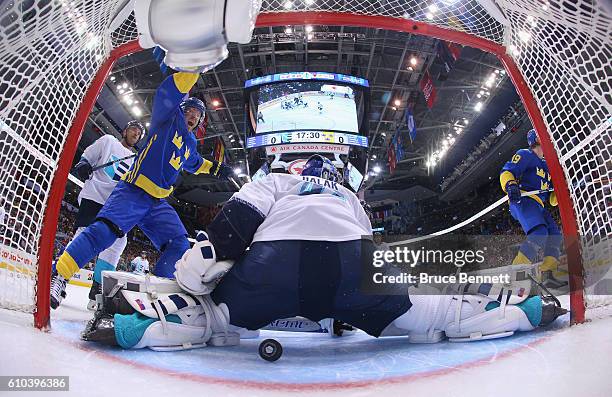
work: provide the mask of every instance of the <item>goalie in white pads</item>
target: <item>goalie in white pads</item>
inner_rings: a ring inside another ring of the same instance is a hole
[[[176,292],[177,297],[147,292],[147,279],[142,279],[139,293],[130,292],[127,283],[122,287],[104,285],[105,297],[120,296],[116,300],[129,310],[115,310],[116,305],[105,305],[106,312],[90,323],[83,336],[87,340],[97,340],[120,345],[125,348],[148,347],[165,349],[208,344],[229,345],[238,343],[239,337],[228,327],[233,326],[256,330],[277,319],[301,316],[317,321],[326,318],[334,318],[354,326],[374,336],[408,335],[411,342],[437,342],[445,336],[458,341],[502,337],[517,331],[528,331],[550,322],[565,312],[554,298],[531,293],[531,279],[525,278],[515,288],[488,284],[460,286],[454,295],[432,295],[421,289],[399,284],[386,295],[365,294],[360,287],[365,273],[362,258],[371,260],[374,249],[370,223],[357,197],[341,185],[339,174],[329,159],[316,155],[308,160],[301,176],[274,173],[262,179],[245,185],[227,203],[208,229],[210,240],[202,233],[193,247],[176,264],[176,280],[184,293]],[[388,274],[399,273],[398,269],[390,267]]]

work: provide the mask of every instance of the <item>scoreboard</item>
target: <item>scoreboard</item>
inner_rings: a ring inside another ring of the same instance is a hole
[[[368,148],[368,140],[367,136],[329,131],[291,131],[285,132],[263,134],[247,137],[246,145],[247,149],[273,145],[293,143],[330,143],[343,145],[358,146]]]

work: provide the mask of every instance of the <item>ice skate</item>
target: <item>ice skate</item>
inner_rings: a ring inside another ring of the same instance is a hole
[[[57,309],[61,303],[61,302],[66,296],[66,292],[65,292],[67,281],[64,277],[57,273],[55,273],[52,278],[51,284],[50,299],[50,305],[52,309]]]

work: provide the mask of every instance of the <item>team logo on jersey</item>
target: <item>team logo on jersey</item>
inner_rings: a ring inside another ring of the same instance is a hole
[[[122,160],[124,161],[119,161],[112,164],[104,168],[104,171],[109,178],[114,181],[120,181],[122,176],[129,170],[131,164],[131,160]],[[111,155],[107,162],[120,160],[118,156]]]

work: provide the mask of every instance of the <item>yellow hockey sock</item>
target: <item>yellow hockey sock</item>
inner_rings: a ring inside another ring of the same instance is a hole
[[[532,263],[528,257],[524,255],[520,250],[512,262],[513,265],[526,264],[530,264]]]
[[[542,263],[539,267],[540,272],[548,271],[553,271],[557,270],[557,269],[559,262],[555,257],[549,256],[545,256]]]
[[[79,271],[79,267],[70,254],[66,251],[64,251],[58,260],[56,267],[57,272],[61,275],[68,281],[75,273]]]

